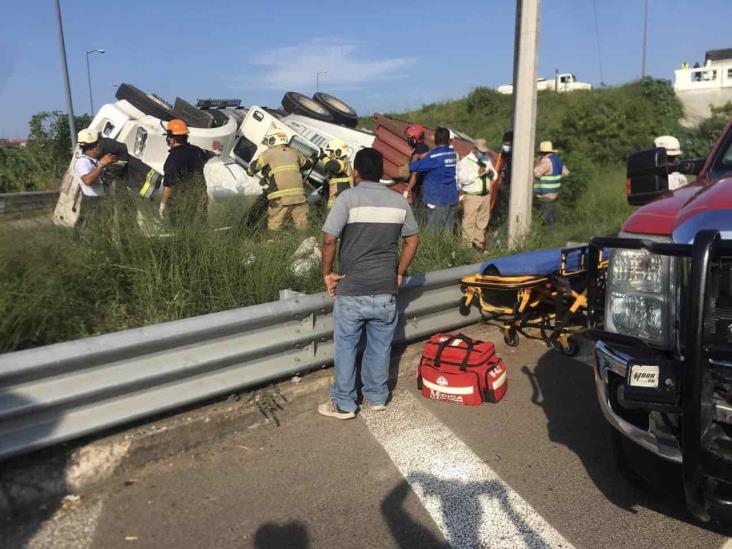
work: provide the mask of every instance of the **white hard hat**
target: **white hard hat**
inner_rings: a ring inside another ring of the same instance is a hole
[[[288,144],[289,140],[287,134],[283,131],[279,130],[275,130],[267,134],[264,138],[263,143],[269,147]]]
[[[99,138],[97,132],[87,128],[82,130],[78,132],[77,139],[77,143],[85,145],[92,144],[97,142]]]
[[[655,139],[655,146],[658,148],[665,148],[667,156],[678,156],[682,154],[680,147],[679,139],[669,135],[660,136]]]

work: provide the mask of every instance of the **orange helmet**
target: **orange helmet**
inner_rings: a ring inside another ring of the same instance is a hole
[[[188,127],[184,121],[179,119],[173,119],[168,122],[167,127],[167,133],[171,135],[188,135],[189,131]]]

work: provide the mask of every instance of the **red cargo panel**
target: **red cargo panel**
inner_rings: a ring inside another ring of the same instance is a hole
[[[412,123],[387,117],[376,112],[373,116],[373,132],[376,136],[373,147],[384,155],[384,178],[399,179],[400,167],[409,161],[411,153],[411,149],[407,143],[403,132]],[[453,142],[454,147],[461,157],[470,153],[473,143],[469,141],[455,138]],[[430,148],[434,148],[434,129],[425,128],[425,141]],[[495,154],[489,153],[490,157],[494,160]]]

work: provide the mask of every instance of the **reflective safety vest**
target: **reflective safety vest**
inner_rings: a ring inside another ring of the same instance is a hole
[[[561,181],[563,168],[563,164],[559,158],[553,154],[548,157],[552,164],[552,174],[541,176],[538,180],[534,182],[533,188],[534,194],[539,195],[554,193],[559,193],[561,190]]]

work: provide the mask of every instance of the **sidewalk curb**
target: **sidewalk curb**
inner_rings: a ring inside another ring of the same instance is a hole
[[[248,392],[232,395],[226,400],[204,405],[142,425],[130,428],[99,438],[56,446],[4,462],[0,474],[0,518],[56,504],[66,495],[87,492],[97,486],[116,480],[127,479],[132,472],[144,466],[239,433],[244,434],[258,428],[279,426],[281,414],[298,414],[309,411],[315,412],[316,404],[326,399],[333,372],[331,367]],[[392,358],[391,381],[396,382],[395,372],[399,379],[414,375],[416,360],[421,355],[422,343],[418,342],[401,348]]]

